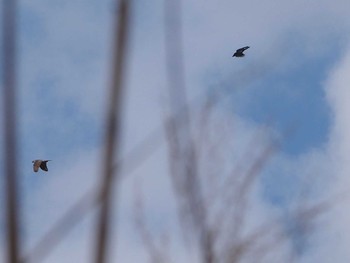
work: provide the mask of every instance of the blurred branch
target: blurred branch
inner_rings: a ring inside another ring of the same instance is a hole
[[[170,172],[177,199],[182,222],[186,222],[194,231],[196,235],[201,253],[202,261],[208,263],[214,262],[214,257],[213,242],[211,233],[207,226],[207,221],[206,208],[203,202],[202,190],[198,172],[197,155],[193,138],[192,139],[190,115],[186,95],[185,74],[183,59],[183,47],[181,17],[182,13],[181,6],[181,0],[164,0],[165,41],[167,76],[168,80],[170,111],[173,117],[181,108],[182,112],[181,126],[176,118],[171,118],[165,123],[166,133],[168,138],[170,165]]]
[[[267,142],[267,145],[262,148],[260,153],[254,159],[246,172],[243,172],[243,168],[240,164],[244,163],[245,160],[249,160],[253,158],[253,152],[256,151],[257,146],[263,138],[257,134],[252,139],[247,150],[243,155],[239,162],[238,166],[234,167],[229,176],[225,179],[222,187],[217,194],[220,198],[215,198],[223,204],[226,208],[218,212],[216,216],[218,224],[216,225],[218,235],[223,234],[229,235],[232,240],[239,240],[241,232],[242,232],[247,214],[246,210],[249,204],[249,194],[251,194],[253,186],[264,167],[272,157],[280,148],[283,141],[291,136],[292,131],[290,127],[284,132],[283,136],[280,140],[276,141],[275,140]],[[230,231],[222,232],[225,228],[225,224],[232,226]],[[233,212],[233,218],[229,216]],[[261,134],[261,131],[257,131]]]
[[[33,262],[37,263],[45,259],[52,251],[63,239],[82,219],[86,217],[88,213],[92,211],[92,208],[96,206],[100,201],[97,197],[98,196],[95,189],[92,191],[90,191],[85,194],[58,220],[54,224],[49,230],[39,241],[30,252],[23,256],[20,262]]]
[[[283,220],[283,218],[277,218],[273,220],[263,223],[249,234],[244,237],[238,239],[234,239],[225,243],[228,247],[224,251],[226,262],[234,263],[235,262],[241,262],[242,257],[249,255],[254,258],[253,262],[255,262],[258,257],[260,262],[265,255],[282,245],[288,239],[286,231],[277,227]],[[300,207],[292,211],[291,213],[294,218],[303,222],[303,224],[308,225],[317,219],[322,215],[331,210],[340,197],[344,197],[343,194],[334,198],[305,207]],[[266,238],[270,237],[270,239]]]
[[[134,207],[134,212],[135,224],[138,231],[140,235],[141,239],[149,254],[152,263],[163,263],[167,262],[168,263],[172,261],[168,258],[166,254],[166,250],[164,247],[165,243],[163,241],[162,246],[157,246],[156,242],[154,237],[150,231],[147,227],[145,214],[144,210],[143,199],[141,195],[140,188],[136,195]]]
[[[243,223],[247,214],[246,209],[248,205],[248,194],[252,192],[252,187],[256,181],[258,176],[269,159],[276,150],[275,145],[270,145],[265,148],[261,154],[255,161],[251,166],[247,173],[245,174],[243,179],[241,183],[239,183],[235,189],[236,190],[234,200],[232,200],[236,205],[234,212],[233,231],[233,236],[239,237],[239,233],[242,229]]]
[[[3,59],[4,63],[2,69],[2,74],[4,94],[3,93],[4,107],[3,111],[4,115],[4,140],[5,144],[4,149],[5,182],[6,196],[7,223],[6,232],[7,230],[8,261],[15,263],[19,261],[20,247],[19,233],[20,217],[18,199],[17,172],[17,138],[16,97],[16,11],[16,0],[4,0],[2,13],[3,33],[2,39],[3,43]]]
[[[124,79],[125,61],[127,50],[127,40],[129,28],[128,26],[129,14],[129,0],[120,0],[118,7],[118,14],[116,14],[114,38],[114,44],[115,44],[113,53],[112,78],[110,89],[109,102],[107,116],[105,150],[103,161],[103,177],[101,183],[100,193],[101,203],[101,208],[98,220],[96,243],[96,252],[95,263],[102,263],[106,262],[106,258],[108,246],[108,235],[110,231],[110,219],[112,212],[112,202],[113,180],[117,181],[119,176],[119,167],[116,167],[114,172],[113,169],[113,163],[115,159],[117,159],[120,152],[120,137],[122,110],[123,83]],[[114,189],[118,188],[117,184]]]

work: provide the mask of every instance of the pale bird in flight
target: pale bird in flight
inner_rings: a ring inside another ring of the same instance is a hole
[[[245,55],[243,52],[247,49],[251,47],[247,46],[244,46],[246,47],[243,47],[239,49],[237,49],[235,53],[234,53],[232,57],[244,57]]]
[[[48,171],[47,164],[48,161],[52,161],[50,160],[41,160],[40,159],[32,161],[33,165],[33,168],[34,172],[38,172],[39,168],[39,166],[42,170],[47,171]]]

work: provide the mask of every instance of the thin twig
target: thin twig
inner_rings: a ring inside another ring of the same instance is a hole
[[[135,226],[146,249],[149,254],[151,263],[156,263],[171,262],[167,255],[164,242],[160,244],[162,245],[157,245],[156,239],[147,226],[147,223],[145,219],[145,210],[141,190],[137,188],[138,192],[134,191],[136,196],[134,204],[134,216]]]

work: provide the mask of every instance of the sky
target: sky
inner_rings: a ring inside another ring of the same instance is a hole
[[[347,0],[293,1],[238,1],[222,0],[201,2],[190,0],[182,3],[183,59],[187,92],[190,109],[196,112],[204,100],[214,94],[220,94],[210,121],[210,136],[206,139],[218,146],[214,161],[202,164],[201,169],[211,171],[213,165],[219,165],[226,169],[229,162],[237,166],[248,166],[255,153],[272,139],[280,142],[278,149],[265,165],[253,190],[251,210],[247,219],[247,232],[262,221],[280,216],[284,219],[277,227],[289,234],[283,247],[272,253],[266,262],[286,262],[286,255],[291,251],[296,252],[295,262],[349,262],[350,230],[348,224],[350,217],[347,197],[336,199],[330,211],[324,214],[315,224],[312,234],[304,235],[295,222],[290,222],[291,209],[299,205],[329,200],[348,190],[350,166],[348,159],[350,148],[350,102],[350,38],[350,20]],[[98,185],[101,169],[106,103],[111,76],[112,24],[115,7],[112,1],[71,0],[63,1],[23,0],[18,3],[18,86],[19,170],[20,178],[23,249],[28,252],[59,217],[88,190]],[[167,105],[167,85],[165,55],[163,1],[134,0],[132,6],[124,98],[123,102],[122,149],[123,156],[155,131],[160,131],[155,144],[159,145],[147,158],[122,180],[116,200],[110,262],[148,262],[147,254],[133,223],[135,195],[141,195],[144,201],[146,222],[157,237],[169,232],[175,239],[169,249],[173,262],[199,262],[195,249],[189,249],[181,245],[176,219],[174,195],[169,177],[169,160],[163,126]],[[96,210],[87,216],[43,262],[89,262],[92,256]],[[0,262],[5,262],[4,209],[0,209]],[[49,172],[32,173],[33,159],[53,159],[48,165]],[[249,45],[245,58],[232,58],[235,49]],[[250,148],[258,134],[261,141]],[[250,160],[240,161],[247,152]],[[194,125],[195,134],[201,129]],[[3,193],[3,179],[0,184]]]

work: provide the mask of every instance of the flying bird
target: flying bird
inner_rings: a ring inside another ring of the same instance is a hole
[[[47,164],[48,161],[52,161],[50,160],[41,160],[40,159],[32,161],[33,165],[33,168],[34,172],[38,172],[39,168],[39,166],[42,170],[47,171],[48,171]]]
[[[246,47],[243,47],[239,49],[237,49],[235,53],[234,53],[232,57],[244,57],[245,55],[243,52],[249,48],[251,47],[247,46],[244,46]]]

